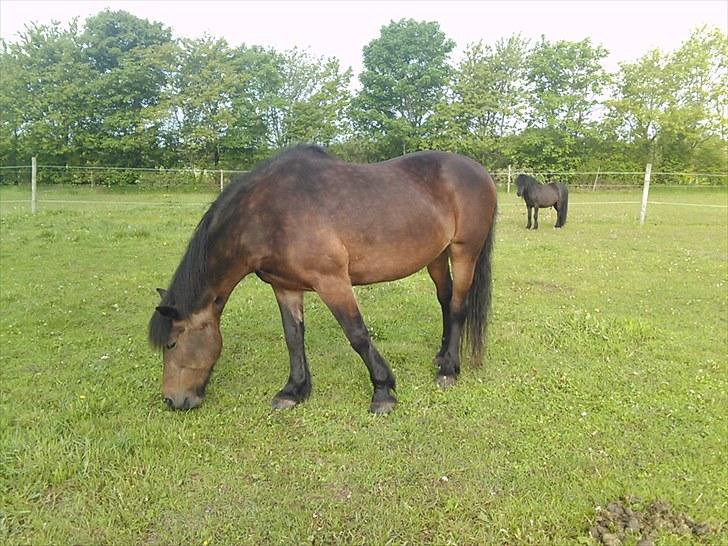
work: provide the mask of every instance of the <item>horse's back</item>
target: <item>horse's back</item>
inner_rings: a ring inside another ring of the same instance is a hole
[[[269,232],[270,252],[281,267],[281,259],[299,263],[306,269],[319,269],[327,265],[333,270],[346,267],[353,284],[364,284],[405,277],[427,265],[455,240],[473,240],[475,245],[482,244],[489,229],[496,198],[495,185],[481,165],[467,158],[444,152],[418,152],[376,164],[351,164],[326,156],[301,154],[273,168],[264,183],[257,185],[256,209],[269,219],[259,227],[264,232]]]
[[[360,215],[362,206],[368,203],[374,214],[379,211],[377,223],[381,223],[383,229],[390,230],[392,237],[405,237],[414,234],[425,234],[438,228],[442,236],[438,237],[432,232],[433,239],[440,240],[444,237],[448,242],[455,238],[474,235],[466,233],[476,224],[478,231],[483,231],[491,218],[496,204],[496,191],[494,181],[480,164],[468,158],[453,153],[434,151],[424,151],[410,154],[384,162],[366,165],[352,165],[353,172],[366,181],[363,194],[353,188],[349,188],[357,198],[355,203],[356,211]],[[349,223],[351,216],[347,215],[345,224]],[[347,225],[342,225],[341,229],[347,229]]]
[[[550,182],[552,183],[547,184],[547,186],[550,190],[555,192],[558,193],[561,189],[565,187],[563,184],[555,182]]]
[[[557,183],[541,184],[537,182],[532,183],[527,190],[526,201],[532,205],[543,208],[555,205],[559,198],[559,191]]]
[[[463,156],[446,152],[426,151],[413,153],[379,163],[367,164],[348,163],[329,156],[314,154],[293,155],[288,161],[283,161],[268,173],[265,182],[257,184],[260,195],[255,198],[255,206],[275,210],[277,214],[289,217],[304,216],[310,221],[315,219],[332,223],[343,230],[363,228],[362,222],[373,222],[372,217],[377,217],[377,221],[433,215],[452,215],[457,213],[456,207],[482,206],[483,216],[488,218],[490,208],[495,205],[496,193],[492,179],[480,164]]]

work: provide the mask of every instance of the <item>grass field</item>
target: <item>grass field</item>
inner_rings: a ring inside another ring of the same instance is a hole
[[[224,349],[201,409],[184,413],[165,410],[160,394],[161,362],[146,342],[146,324],[158,298],[153,288],[166,285],[211,195],[106,193],[83,190],[42,192],[38,215],[29,215],[26,190],[0,187],[0,542],[7,544],[228,545],[232,544],[493,545],[599,544],[588,532],[612,501],[644,514],[656,501],[667,507],[652,537],[657,545],[728,544],[728,198],[725,191],[653,189],[646,226],[638,226],[640,193],[572,193],[567,227],[554,231],[555,214],[543,210],[538,232],[525,231],[525,209],[512,194],[501,193],[494,262],[494,310],[485,366],[465,366],[459,384],[444,393],[435,386],[432,359],[439,343],[439,310],[429,278],[422,272],[399,282],[360,288],[356,292],[373,337],[397,375],[399,407],[384,419],[366,413],[371,392],[366,370],[317,296],[306,298],[307,348],[315,387],[310,401],[288,412],[273,412],[268,403],[288,376],[287,355],[272,290],[254,277],[237,288],[223,318]],[[688,528],[665,524],[681,515],[708,526]],[[644,534],[627,534],[623,544],[636,544]],[[706,206],[662,205],[685,201]]]

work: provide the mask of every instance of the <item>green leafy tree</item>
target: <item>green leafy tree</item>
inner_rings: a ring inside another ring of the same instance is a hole
[[[351,68],[342,72],[338,60],[334,58],[307,61],[293,52],[288,61],[289,66],[305,67],[307,63],[312,68],[311,73],[313,86],[296,100],[292,101],[284,123],[284,131],[286,143],[309,142],[329,146],[351,131],[346,113],[351,99],[349,87],[352,76]]]
[[[378,37],[363,48],[364,70],[360,76],[362,88],[352,102],[352,117],[359,132],[378,143],[379,157],[389,157],[420,148],[427,135],[427,125],[437,106],[444,98],[450,81],[452,70],[448,63],[448,57],[455,44],[440,29],[436,22],[419,22],[408,18],[383,26]]]
[[[594,46],[588,38],[579,42],[563,41],[551,43],[542,37],[527,56],[527,75],[529,110],[527,114],[527,126],[522,139],[516,139],[513,155],[516,163],[542,169],[557,170],[572,169],[588,159],[590,138],[594,138],[600,111],[600,96],[610,80],[600,62],[608,53],[602,46]]]
[[[25,163],[32,154],[38,156],[42,161],[60,164],[76,164],[85,158],[84,139],[86,120],[85,102],[90,99],[89,81],[91,74],[81,52],[77,24],[75,19],[66,30],[57,24],[47,25],[31,25],[21,34],[18,42],[6,45],[3,52],[3,81],[2,102],[8,105],[3,116],[3,138],[10,140],[12,153],[16,159],[22,157]]]
[[[27,157],[23,157],[20,140],[26,96],[17,57],[10,46],[0,39],[0,74],[2,74],[2,85],[0,85],[0,165],[17,165],[21,163],[27,163]],[[19,179],[19,173],[0,172],[0,181],[10,180],[17,183]]]
[[[616,98],[607,102],[611,110],[607,126],[613,129],[613,134],[624,139],[634,147],[640,162],[654,161],[656,151],[655,142],[661,131],[663,118],[671,101],[669,79],[665,78],[666,60],[659,50],[653,50],[634,63],[621,63],[616,83]]]
[[[83,34],[84,48],[93,68],[100,73],[105,73],[119,67],[130,52],[138,48],[145,48],[168,43],[171,39],[171,30],[158,22],[151,22],[139,18],[125,11],[112,11],[107,9],[87,19],[85,23],[85,30]]]
[[[164,24],[142,20],[126,12],[107,10],[87,19],[84,26],[31,25],[12,43],[0,41],[0,163],[25,165],[34,154],[45,164],[147,166],[183,164],[205,167],[247,168],[281,148],[302,141],[326,145],[345,158],[357,161],[377,160],[428,147],[459,151],[495,169],[510,164],[542,170],[568,170],[589,165],[615,170],[640,169],[648,160],[661,170],[725,171],[726,159],[728,95],[728,41],[723,30],[700,28],[674,53],[650,52],[634,63],[622,63],[612,85],[601,64],[607,52],[588,40],[528,43],[517,35],[488,46],[482,42],[470,45],[456,70],[447,63],[454,45],[435,23],[402,19],[381,28],[380,36],[365,46],[360,91],[353,99],[350,94],[351,70],[343,70],[336,58],[315,57],[299,49],[281,52],[256,46],[231,47],[222,39],[175,40]]]
[[[725,114],[728,103],[728,41],[725,34],[716,29],[701,28],[696,30],[680,48],[671,54],[664,54],[657,50],[653,50],[634,63],[623,63],[617,76],[613,93],[614,98],[608,101],[609,114],[605,124],[615,138],[629,145],[632,151],[630,160],[638,166],[650,161],[664,170],[725,170],[726,120]]]
[[[177,46],[172,40],[170,30],[159,23],[151,23],[123,11],[112,12],[107,10],[87,19],[84,33],[81,37],[83,52],[92,71],[90,83],[92,99],[86,103],[87,112],[89,143],[98,155],[98,161],[125,166],[136,167],[159,161],[161,136],[170,108],[166,91],[177,55]]]
[[[525,81],[525,60],[528,53],[528,42],[517,35],[505,40],[500,40],[492,47],[479,42],[469,46],[455,74],[452,89],[452,100],[439,104],[432,122],[438,126],[431,136],[432,147],[461,151],[492,167],[500,166],[503,160],[502,137],[515,134],[517,130],[525,124],[524,113],[526,104]]]
[[[551,43],[542,38],[528,56],[527,80],[530,87],[529,101],[531,105],[529,126],[534,127],[559,129],[576,136],[586,135],[594,118],[599,104],[599,97],[609,80],[601,64],[601,60],[608,54],[607,50],[600,46],[593,46],[588,38],[579,42],[563,41]]]
[[[232,108],[232,100],[236,92],[236,69],[234,59],[234,52],[225,41],[206,36],[195,40],[184,39],[180,41],[180,62],[173,80],[173,95],[171,101],[171,118],[168,128],[168,143],[178,148],[184,163],[191,165],[206,165],[219,166],[226,139],[235,118]]]
[[[351,70],[341,71],[338,62],[334,59],[315,58],[306,52],[296,49],[281,53],[256,47],[240,49],[236,57],[237,91],[232,101],[235,119],[228,143],[242,153],[252,162],[268,155],[272,151],[303,141],[324,144],[333,143],[340,132],[345,129],[345,113],[349,100],[348,88],[351,77]]]
[[[335,134],[341,127],[341,119],[349,101],[348,85],[351,79],[351,70],[341,72],[338,60],[334,59],[315,58],[306,52],[298,49],[293,49],[280,54],[278,68],[279,72],[278,87],[275,91],[275,99],[269,103],[266,113],[270,145],[277,149],[297,142],[312,142],[327,144],[334,140]]]

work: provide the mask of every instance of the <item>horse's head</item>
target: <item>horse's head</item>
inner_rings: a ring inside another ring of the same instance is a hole
[[[220,354],[222,346],[222,339],[219,326],[221,309],[215,301],[184,318],[174,305],[161,305],[157,307],[152,322],[161,322],[162,326],[159,330],[164,332],[165,340],[158,339],[163,352],[163,373],[162,390],[166,403],[170,408],[187,410],[197,407],[202,403],[206,386],[214,365]]]
[[[526,186],[527,184],[527,178],[525,175],[521,174],[516,179],[517,195],[518,197],[522,197]]]

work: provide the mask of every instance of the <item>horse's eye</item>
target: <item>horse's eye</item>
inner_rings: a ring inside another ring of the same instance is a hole
[[[166,349],[169,350],[173,349],[176,345],[177,344],[176,341],[172,341],[174,342],[171,342],[166,345]]]

